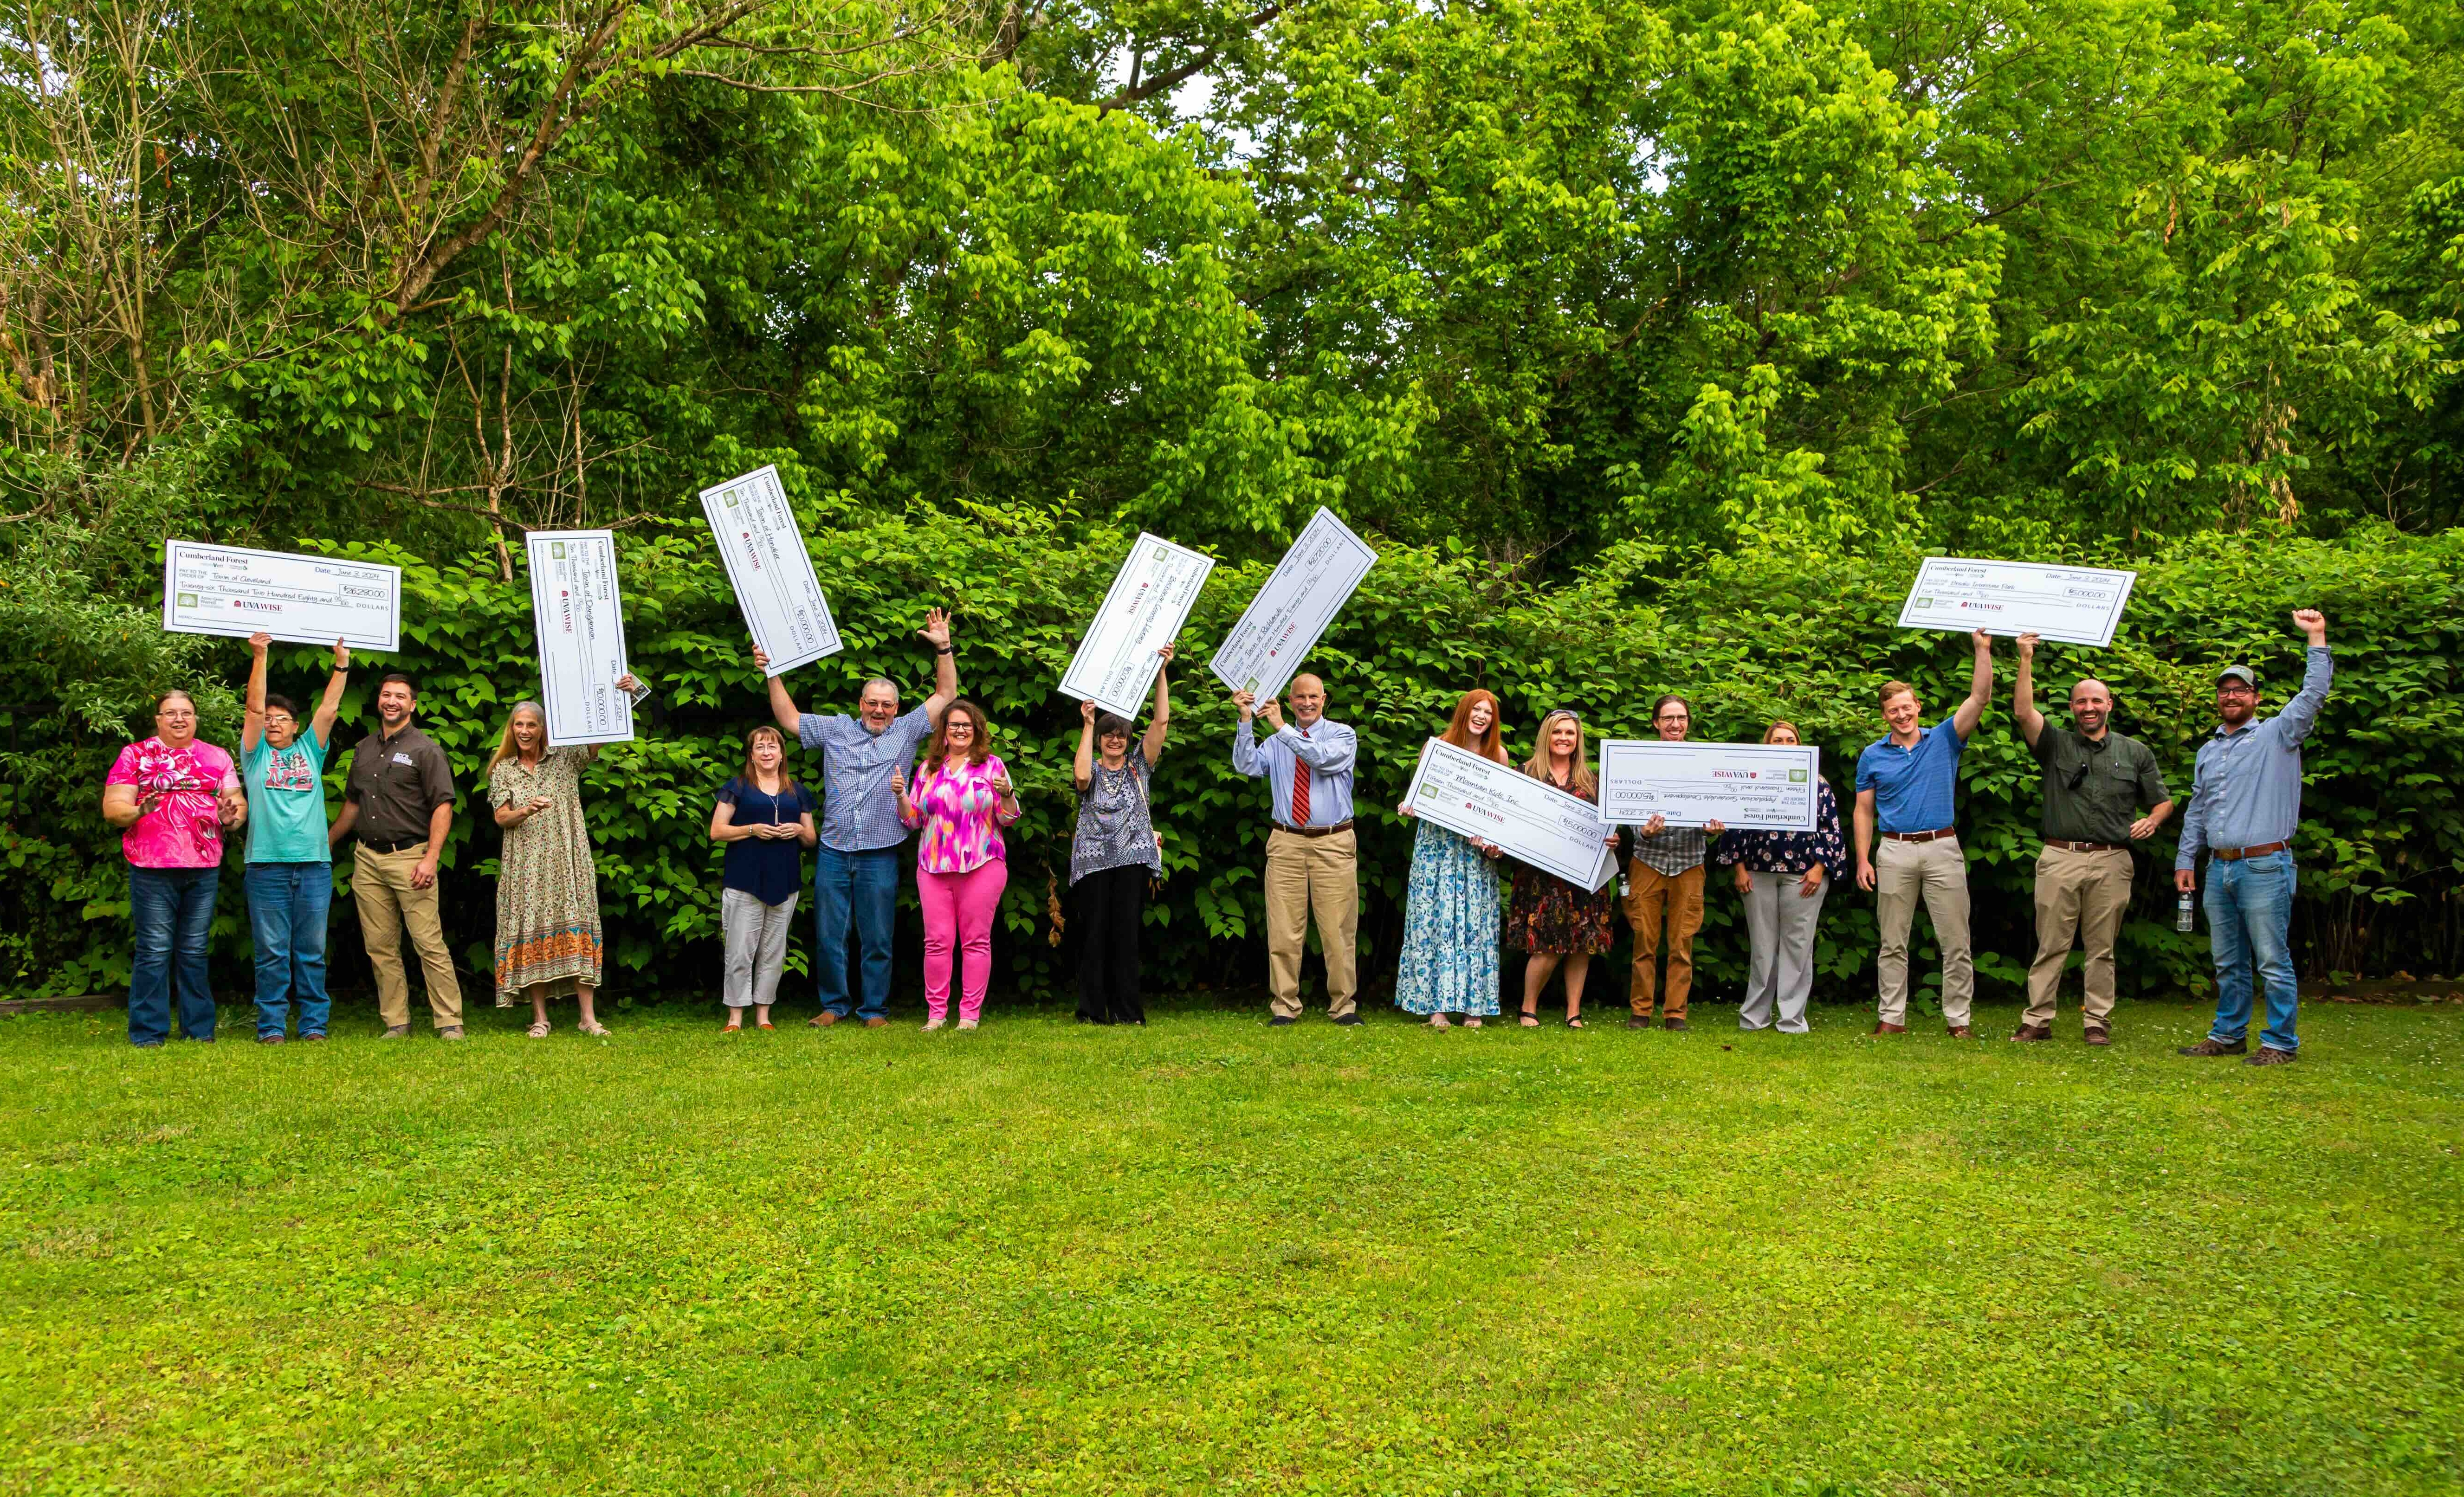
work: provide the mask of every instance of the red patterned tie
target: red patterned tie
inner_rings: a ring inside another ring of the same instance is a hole
[[[1296,756],[1294,776],[1290,800],[1292,826],[1305,826],[1309,825],[1310,802],[1310,769],[1309,763]],[[1305,730],[1301,736],[1305,740],[1309,737]]]

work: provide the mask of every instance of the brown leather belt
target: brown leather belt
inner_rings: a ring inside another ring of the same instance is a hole
[[[2122,845],[2089,842],[2048,839],[2044,844],[2047,848],[2079,852],[2100,852],[2127,851],[2127,848]]]
[[[1901,832],[1883,831],[1879,835],[1887,840],[1915,844],[1922,844],[1957,836],[1955,827],[1947,827],[1934,830],[1916,832]]]
[[[2211,856],[2220,861],[2230,862],[2275,853],[2290,846],[2284,840],[2270,843],[2235,848],[2211,848],[2210,852]]]
[[[1306,838],[1320,838],[1352,829],[1353,822],[1348,819],[1340,823],[1324,826],[1294,826],[1280,823],[1272,824],[1277,830]]]

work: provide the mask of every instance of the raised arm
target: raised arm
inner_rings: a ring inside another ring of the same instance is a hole
[[[935,648],[935,690],[924,704],[930,720],[937,727],[945,709],[958,696],[958,681],[951,637],[950,618],[946,611],[936,607],[928,610],[926,622],[919,634]]]
[[[2317,609],[2296,610],[2292,620],[2307,638],[2304,678],[2300,691],[2276,718],[2283,741],[2289,746],[2302,742],[2312,730],[2328,695],[2333,674],[2332,658],[2327,649],[2324,616]]]
[[[619,677],[616,683],[617,688],[627,695],[633,707],[638,708],[650,693],[649,687],[643,683],[631,672],[627,671]],[[595,742],[583,746],[583,757],[589,761],[595,761],[605,745]]]
[[[1971,638],[1974,652],[1970,693],[1955,711],[1952,720],[1955,732],[1963,741],[1971,737],[1990,702],[1992,687],[1991,638],[1980,628],[1972,633]]]
[[[801,724],[803,715],[790,697],[781,676],[768,676],[767,681],[768,696],[775,722],[791,741],[801,741]],[[765,650],[757,646],[752,653],[756,667],[766,673],[769,661]]]
[[[1082,700],[1081,705],[1082,730],[1073,763],[1073,780],[1076,787],[1082,794],[1091,782],[1094,752],[1094,724],[1097,708],[1091,700]]]
[[[1268,758],[1256,742],[1253,715],[1255,708],[1254,696],[1245,691],[1233,693],[1240,715],[1232,748],[1232,764],[1237,772],[1245,776],[1262,777],[1268,774]]]
[[[252,652],[252,666],[246,692],[244,726],[241,740],[243,755],[253,752],[263,737],[266,710],[268,659],[271,638],[269,633],[260,631],[250,636],[249,643]]]
[[[2013,706],[2014,715],[2026,742],[2032,747],[2035,746],[2044,725],[2044,719],[2034,701],[2033,658],[2038,636],[2034,633],[2023,633],[2017,638]]]
[[[1168,642],[1157,650],[1162,662],[1157,668],[1152,716],[1142,740],[1144,755],[1150,765],[1158,760],[1164,749],[1170,715],[1169,693],[1167,680],[1168,667],[1176,652],[1176,646]]]
[[[344,642],[339,639],[335,643],[329,678],[319,703],[312,715],[311,729],[322,753],[330,749],[332,726],[338,715],[340,704],[348,683],[350,653]]]

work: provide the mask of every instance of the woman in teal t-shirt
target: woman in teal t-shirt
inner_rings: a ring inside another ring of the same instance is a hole
[[[296,702],[267,692],[268,633],[250,638],[253,657],[247,693],[240,768],[250,804],[245,882],[255,957],[258,1043],[282,1044],[292,1001],[297,999],[299,1039],[323,1041],[331,1006],[326,985],[325,947],[332,884],[322,770],[330,749],[332,727],[347,679],[349,651],[340,639],[335,643],[331,673],[314,715],[302,733]]]

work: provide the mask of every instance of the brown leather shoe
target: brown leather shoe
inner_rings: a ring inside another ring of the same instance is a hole
[[[1893,1034],[1902,1034],[1905,1032],[1905,1024],[1879,1021],[1870,1033],[1875,1036]]]
[[[1626,1021],[1625,1027],[1634,1030],[1646,1030],[1652,1027],[1652,1022],[1649,1016],[1638,1014],[1632,1016]]]
[[[831,1011],[825,1010],[808,1021],[808,1027],[827,1027],[837,1024],[840,1016]]]
[[[1971,1027],[1967,1025],[1953,1025],[1947,1027],[1947,1033],[1950,1038],[1964,1040],[1973,1038]]]
[[[2034,1025],[2022,1023],[2009,1039],[2014,1042],[2042,1042],[2052,1040],[2052,1030],[2049,1025]]]
[[[888,1024],[887,1017],[875,1016],[868,1018],[864,1021],[864,1026],[868,1028],[882,1027]]]
[[[2245,1060],[2244,1065],[2259,1067],[2292,1064],[2297,1058],[2296,1052],[2262,1045],[2259,1049]]]
[[[1672,1017],[1663,1020],[1663,1029],[1670,1031],[1687,1031],[1690,1027],[1685,1018]]]
[[[2107,1028],[2101,1025],[2086,1025],[2083,1031],[2083,1042],[2087,1045],[2097,1046],[2109,1046],[2112,1042]]]
[[[2206,1038],[2192,1046],[2178,1047],[2176,1054],[2188,1057],[2207,1057],[2239,1055],[2246,1053],[2247,1046],[2245,1041],[2236,1041],[2227,1045],[2211,1038]]]

